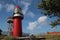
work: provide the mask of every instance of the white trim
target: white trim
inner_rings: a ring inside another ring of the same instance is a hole
[[[22,15],[20,14],[14,14],[14,16],[21,16],[22,18]]]

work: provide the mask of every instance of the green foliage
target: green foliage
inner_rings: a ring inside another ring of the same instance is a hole
[[[42,1],[38,6],[39,10],[40,9],[46,10],[45,11],[44,15],[48,15],[50,17],[58,17],[60,20],[60,0],[42,0]],[[52,22],[51,25],[52,26],[54,26],[52,28],[56,26],[57,25],[59,24],[57,23],[56,25],[56,22]],[[57,21],[58,22],[58,18]]]
[[[16,39],[12,37],[8,37],[8,36],[3,39],[5,40],[16,40]]]
[[[60,40],[60,35],[48,35],[47,34],[46,39],[58,40]]]
[[[44,8],[42,9],[47,10],[47,12],[54,14],[54,16],[58,16],[60,15],[60,4],[60,0],[42,0],[42,3],[38,5],[38,8]],[[58,14],[59,14],[59,15],[58,15]]]
[[[50,24],[52,27],[53,28],[58,24],[55,22],[51,22],[51,24]]]
[[[2,35],[2,30],[0,28],[0,35]]]

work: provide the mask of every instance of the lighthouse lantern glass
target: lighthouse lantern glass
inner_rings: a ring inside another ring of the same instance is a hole
[[[14,14],[15,13],[21,13],[22,12],[20,8],[15,8]]]
[[[16,7],[14,13],[17,13],[17,9]]]

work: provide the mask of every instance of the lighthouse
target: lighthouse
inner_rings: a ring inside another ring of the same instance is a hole
[[[22,11],[20,6],[16,6],[14,10],[13,17],[13,37],[22,37],[22,22],[23,16]]]

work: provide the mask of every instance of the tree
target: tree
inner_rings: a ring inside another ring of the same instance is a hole
[[[0,35],[2,35],[2,30],[0,28]]]
[[[50,23],[52,24],[50,24],[52,27],[53,28],[58,25],[60,25],[60,0],[42,0],[42,1],[38,6],[39,9],[43,9],[44,11],[44,13],[43,14],[48,16],[51,17],[57,17],[58,19]]]

